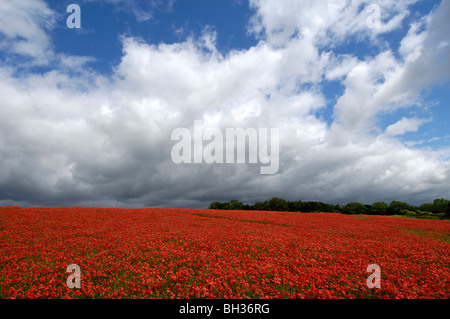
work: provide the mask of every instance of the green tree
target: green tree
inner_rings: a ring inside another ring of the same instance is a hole
[[[218,201],[211,203],[208,208],[209,209],[223,210],[226,205],[225,204],[227,203],[216,202]]]
[[[435,199],[433,202],[434,208],[435,206],[433,213],[438,214],[443,214],[447,216],[449,215],[449,207],[450,201],[442,198],[440,199]]]
[[[435,208],[433,203],[425,203],[421,205],[420,204],[419,209],[420,211],[432,213],[434,212]]]
[[[441,198],[442,199],[436,199],[431,203],[427,203],[420,205],[420,210],[425,212],[429,212],[434,215],[438,216],[441,218],[449,218],[450,216],[450,200],[445,199]]]
[[[241,202],[237,200],[230,200],[229,205],[229,209],[232,210],[243,210],[244,206],[245,205]]]
[[[265,206],[263,202],[257,202],[252,206],[252,210],[256,210],[261,211],[266,210],[265,207]]]
[[[345,205],[344,205],[343,209],[343,213],[346,214],[366,214],[368,213],[368,209],[367,208],[364,204],[356,202],[352,202]]]
[[[447,208],[445,216],[446,218],[450,218],[450,201],[447,205]]]
[[[369,214],[376,215],[384,215],[387,213],[388,205],[387,203],[383,202],[375,202],[377,203],[373,203],[369,211]]]
[[[289,209],[289,207],[287,201],[283,199],[277,198],[279,197],[275,197],[268,201],[269,210],[274,211],[288,211]]]
[[[342,206],[338,204],[336,206],[335,204],[334,211],[334,212],[339,213],[343,213],[343,206]]]
[[[387,210],[387,214],[390,215],[399,215],[403,212],[401,211],[413,211],[414,209],[413,207],[408,204],[404,202],[398,201],[392,201],[389,206]]]
[[[366,205],[356,202],[349,203],[343,206],[339,205],[333,205],[321,202],[304,202],[300,200],[291,202],[274,196],[272,199],[262,202],[257,202],[253,205],[248,205],[236,200],[231,200],[228,202],[214,202],[209,205],[208,209],[227,210],[250,210],[273,211],[314,212],[332,212],[350,214],[394,215],[406,215],[412,217],[437,219],[450,218],[450,200],[441,198],[433,200],[433,203],[427,203],[420,205],[420,207],[413,206],[401,201],[392,201],[389,205],[384,202],[377,202],[371,205]]]
[[[300,200],[298,201],[289,201],[288,204],[289,211],[294,212],[301,212],[301,205],[302,201]]]
[[[326,204],[326,203],[323,205],[322,212],[335,212],[336,208],[335,209],[335,205],[330,204]]]

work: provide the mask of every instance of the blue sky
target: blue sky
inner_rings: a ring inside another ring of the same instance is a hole
[[[236,199],[252,202],[277,196],[291,200],[316,200],[333,203],[403,200],[412,203],[429,202],[438,197],[450,198],[450,80],[449,3],[436,0],[404,0],[354,1],[196,0],[149,1],[131,0],[24,0],[20,2],[5,0],[0,5],[0,94],[4,96],[0,106],[0,204],[47,206],[68,205],[141,207],[146,206],[181,207],[206,207],[211,201]],[[175,165],[169,156],[173,143],[169,134],[178,127],[192,128],[194,120],[202,120],[221,129],[229,127],[263,127],[280,129],[280,169],[274,176],[261,176],[253,164],[197,164]],[[68,29],[66,7],[77,3],[81,9],[81,29]],[[380,28],[371,28],[367,21],[371,13],[366,10],[371,3],[380,9]]]
[[[254,12],[245,1],[206,0],[184,1],[159,1],[136,1],[116,4],[112,1],[81,1],[83,27],[78,30],[66,28],[66,20],[69,15],[64,9],[74,1],[48,1],[49,7],[58,12],[62,13],[52,35],[55,51],[71,55],[90,56],[97,60],[89,65],[107,76],[112,73],[115,66],[119,64],[122,54],[121,35],[137,37],[150,44],[173,43],[185,40],[189,36],[199,37],[206,27],[217,32],[216,48],[224,55],[233,50],[246,50],[258,44],[255,35],[248,32],[249,23]],[[450,133],[447,112],[448,106],[445,102],[449,100],[448,82],[427,89],[424,93],[424,103],[429,106],[424,110],[420,108],[412,108],[407,115],[433,118],[433,122],[425,123],[421,131],[404,134],[404,139],[416,147],[431,147],[435,149],[448,145],[449,141],[447,137]],[[380,37],[385,46],[389,46],[397,56],[400,42],[408,32],[410,23],[430,13],[441,2],[428,0],[415,3],[410,6],[411,14],[407,17],[399,28]],[[378,44],[374,44],[368,39],[357,41],[350,37],[346,42],[332,48],[335,53],[350,54],[362,59],[369,55],[379,54],[383,47]],[[343,94],[345,87],[338,81],[326,81],[322,82],[323,92],[330,105],[318,113],[330,126],[333,120],[333,106],[339,96]],[[404,110],[380,117],[378,124],[381,128],[385,128],[405,116]],[[149,15],[141,18],[134,12],[137,7]],[[330,50],[326,46],[323,50]]]
[[[172,4],[166,1],[149,5],[152,1],[140,1],[115,5],[110,1],[96,1],[78,2],[81,6],[83,26],[81,30],[68,29],[66,25],[67,13],[59,19],[60,28],[54,30],[54,37],[55,50],[69,54],[95,56],[98,60],[95,65],[99,71],[109,73],[113,67],[119,63],[122,55],[121,35],[138,37],[147,43],[155,44],[162,43],[171,43],[182,41],[190,36],[199,36],[207,25],[218,32],[217,48],[225,54],[229,51],[235,49],[246,49],[257,44],[257,40],[247,32],[247,26],[252,13],[247,3],[235,1],[208,1],[204,0],[184,1],[176,1]],[[65,13],[65,8],[74,1],[48,1],[49,6],[55,10]],[[140,20],[133,11],[134,7],[141,8],[152,16],[145,20]]]

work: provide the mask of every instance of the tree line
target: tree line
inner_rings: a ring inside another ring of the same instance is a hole
[[[228,202],[214,202],[209,205],[208,209],[225,210],[246,210],[269,211],[281,211],[309,213],[314,212],[330,212],[348,214],[383,215],[397,215],[409,217],[432,219],[450,219],[450,200],[444,199],[436,199],[431,203],[425,203],[419,206],[414,206],[404,202],[398,201],[393,201],[388,204],[384,202],[376,202],[371,205],[367,205],[357,202],[351,202],[344,205],[337,205],[314,201],[288,201],[274,196],[272,199],[262,202],[257,202],[252,205],[245,204],[238,200],[231,200]]]

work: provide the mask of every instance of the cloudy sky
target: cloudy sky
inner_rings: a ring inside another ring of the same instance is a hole
[[[333,1],[311,0],[147,0],[0,0],[0,205],[41,206],[170,207],[206,208],[210,202],[235,199],[251,203],[276,196],[290,200],[315,200],[331,203],[391,201],[398,200],[419,204],[450,195],[450,1],[414,0]],[[259,163],[175,164],[170,155],[176,142],[170,136],[177,127],[194,132],[194,120],[223,131],[227,128],[279,128],[279,171],[272,175],[261,175]],[[79,4],[81,28],[68,28],[67,20],[74,11],[66,12],[69,4]]]

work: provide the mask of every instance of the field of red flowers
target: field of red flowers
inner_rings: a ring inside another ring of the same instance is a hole
[[[37,208],[0,207],[0,298],[263,298],[427,298],[448,299],[450,295],[450,221],[408,219],[397,217],[335,214],[331,213],[295,213],[174,209]],[[69,289],[66,283],[68,277],[67,266],[75,263],[81,268],[81,288]],[[370,274],[365,271],[371,263],[381,267],[381,288],[370,289],[365,282]]]

